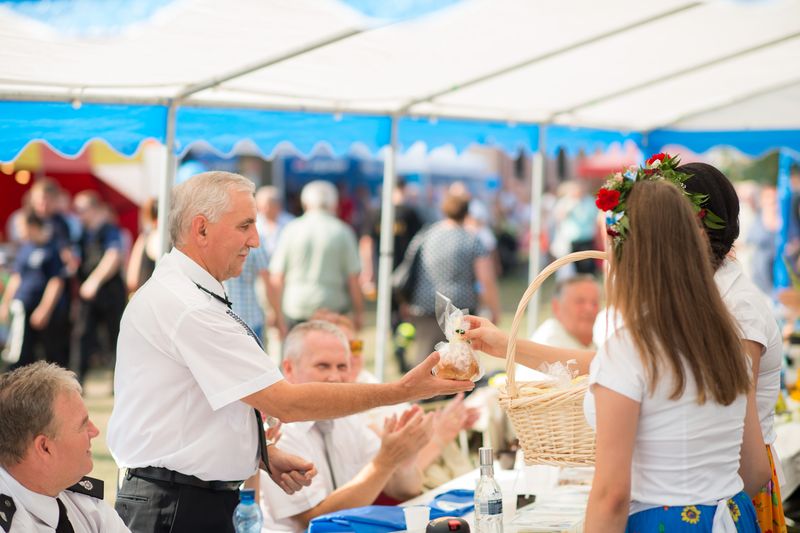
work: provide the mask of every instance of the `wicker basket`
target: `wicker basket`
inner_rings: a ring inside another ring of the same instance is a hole
[[[529,382],[517,383],[515,379],[516,366],[515,361],[517,335],[527,307],[533,295],[553,272],[566,264],[586,259],[606,259],[606,253],[597,251],[585,251],[570,254],[558,259],[546,267],[533,281],[524,294],[517,308],[510,333],[506,357],[507,385],[499,390],[499,401],[511,420],[523,451],[526,464],[540,464],[558,466],[586,466],[595,464],[595,434],[585,421],[583,409],[583,401],[589,382],[584,378],[575,381],[574,386],[564,389],[555,389],[545,382]]]

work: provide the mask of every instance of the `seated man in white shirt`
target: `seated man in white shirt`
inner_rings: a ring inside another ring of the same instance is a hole
[[[465,402],[463,393],[459,393],[443,407],[433,412],[433,435],[426,445],[421,445],[417,455],[416,465],[423,473],[423,484],[426,489],[433,488],[457,476],[472,470],[474,466],[466,459],[455,441],[461,430],[469,430],[479,418],[481,413],[477,407],[468,407]],[[365,344],[357,335],[352,322],[347,316],[322,310],[313,314],[312,319],[324,320],[337,326],[345,335],[348,340],[351,355],[349,382],[368,383],[379,383],[378,379],[364,367],[363,349]],[[400,404],[374,408],[361,414],[375,431],[382,427],[385,419],[393,414],[400,415],[412,405],[405,402]]]
[[[593,338],[593,328],[600,309],[600,285],[592,275],[583,274],[574,276],[558,281],[551,303],[553,316],[542,323],[530,339],[538,343],[563,348],[586,350],[586,349],[597,350]],[[538,380],[541,375],[522,365],[517,365],[518,380]]]
[[[566,348],[581,349],[596,349],[593,339],[593,327],[600,308],[600,285],[592,275],[577,275],[558,282],[551,303],[553,316],[540,325],[531,338],[534,342]]]
[[[130,532],[115,511],[103,501],[103,481],[83,476],[92,471],[91,440],[99,434],[97,427],[91,422],[81,396],[81,388],[74,373],[53,364],[37,362],[0,376],[0,484],[0,531],[11,533],[69,532],[73,533]]]
[[[381,493],[398,500],[408,499],[421,491],[421,474],[415,463],[417,450],[432,437],[432,416],[423,414],[419,407],[412,407],[399,416],[390,417],[384,425],[382,437],[377,435],[368,427],[366,419],[357,414],[328,421],[291,423],[282,426],[281,447],[308,459],[316,465],[319,473],[303,491],[288,495],[276,485],[263,480],[261,498],[265,519],[265,530],[303,531],[313,517],[339,510],[372,504]],[[350,354],[348,340],[338,328],[329,322],[312,320],[294,327],[284,342],[283,370],[287,381],[294,384],[318,382],[345,383],[350,372]]]

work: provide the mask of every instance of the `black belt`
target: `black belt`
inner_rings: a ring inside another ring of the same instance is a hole
[[[168,482],[174,484],[185,485],[215,491],[237,491],[244,481],[208,481],[202,480],[194,476],[182,474],[162,467],[144,467],[142,468],[131,468],[127,469],[127,478],[136,477],[148,480]]]

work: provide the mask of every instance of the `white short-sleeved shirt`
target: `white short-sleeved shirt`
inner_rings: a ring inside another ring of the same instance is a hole
[[[6,498],[10,498],[15,508],[11,522],[11,530],[7,533],[53,533],[58,523],[59,513],[56,498],[31,491],[17,481],[4,468],[0,467],[0,512],[5,514],[5,522],[11,514],[4,504]],[[58,496],[64,506],[75,533],[131,533],[114,509],[102,500],[89,496],[69,491],[63,491]]]
[[[530,339],[534,342],[562,348],[581,350],[595,350],[597,347],[593,341],[588,345],[583,344],[566,330],[561,322],[555,318],[549,318],[542,323],[536,330]]]
[[[229,311],[225,304],[199,289],[196,283],[218,295],[224,295],[223,286],[204,269],[175,248],[158,263],[152,277],[137,292],[126,308],[121,322],[114,383],[115,401],[108,429],[108,445],[119,467],[163,467],[206,480],[236,481],[245,479],[257,472],[258,456],[257,426],[253,409],[240,399],[282,380],[280,372],[243,326]]]
[[[743,484],[738,472],[746,406],[746,395],[742,394],[730,406],[723,406],[711,400],[702,405],[697,403],[697,388],[691,373],[687,368],[685,392],[678,400],[670,400],[674,382],[666,369],[660,374],[659,383],[652,397],[644,367],[625,327],[615,332],[598,351],[590,366],[590,384],[599,384],[640,403],[641,407],[632,462],[631,481],[632,512],[651,506],[714,503],[723,498],[729,498],[742,490]],[[596,426],[594,396],[590,390],[585,397],[584,408],[587,420],[592,427]]]
[[[772,444],[777,440],[773,422],[774,410],[780,386],[780,377],[783,350],[781,334],[767,297],[746,277],[737,261],[727,258],[713,276],[724,303],[740,328],[743,339],[755,342],[764,347],[759,364],[759,372],[756,391],[757,407],[762,433],[766,444]],[[611,319],[606,322],[605,311],[600,313],[595,324],[595,342],[600,344],[623,324],[622,316],[610,309]]]
[[[260,481],[262,510],[265,518],[263,531],[303,531],[291,517],[311,509],[320,503],[333,492],[333,484],[327,464],[323,436],[315,426],[315,422],[299,422],[282,425],[283,436],[280,441],[280,448],[313,462],[319,472],[313,479],[311,485],[289,496],[262,472]],[[349,482],[374,458],[381,446],[380,438],[368,426],[368,422],[360,413],[334,420],[331,436],[334,450],[329,450],[331,461],[336,464],[337,480],[341,484],[340,477]]]
[[[759,366],[756,394],[759,419],[765,443],[773,445],[777,436],[773,426],[774,410],[780,387],[780,376],[783,353],[782,339],[779,327],[766,296],[746,277],[737,261],[726,259],[715,274],[714,278],[724,302],[741,329],[742,338],[760,344],[763,348]]]
[[[592,341],[588,346],[583,344],[566,330],[561,322],[555,318],[549,318],[539,326],[531,337],[531,341],[541,344],[562,348],[581,350],[594,350],[598,347]],[[517,381],[536,381],[547,380],[548,376],[538,371],[517,363],[516,374]]]

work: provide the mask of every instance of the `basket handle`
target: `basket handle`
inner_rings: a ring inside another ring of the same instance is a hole
[[[595,251],[582,251],[569,254],[555,260],[541,271],[531,283],[523,295],[518,305],[509,335],[506,357],[507,391],[511,397],[517,397],[517,388],[515,378],[516,367],[515,362],[517,335],[527,307],[534,294],[549,276],[561,267],[567,264],[587,259],[607,259],[607,252]]]

